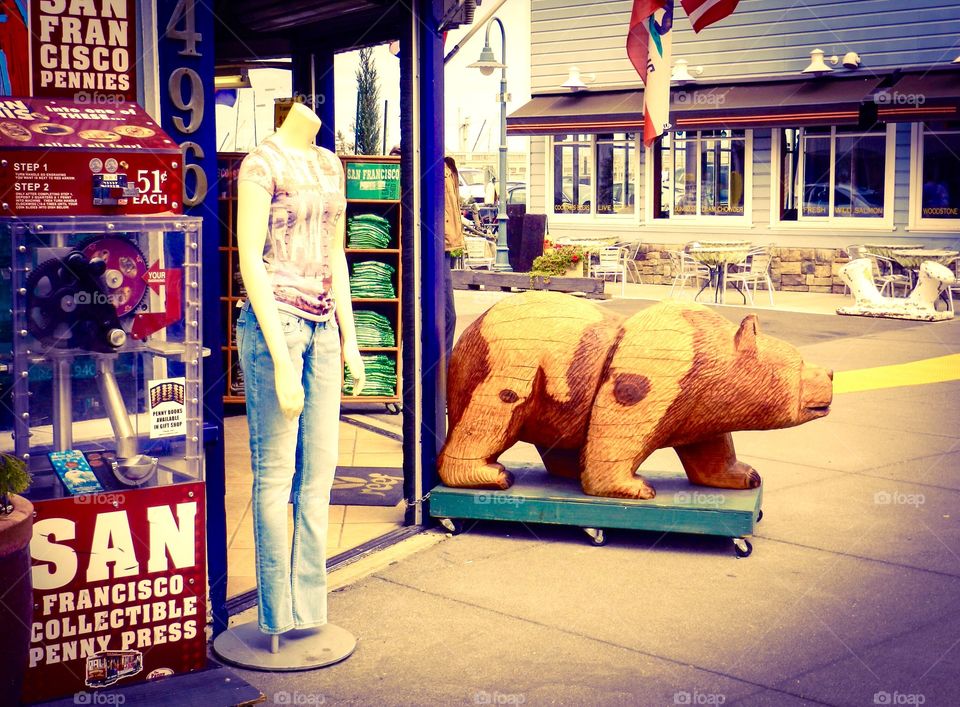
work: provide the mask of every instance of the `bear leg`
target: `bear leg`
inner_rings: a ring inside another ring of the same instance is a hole
[[[553,475],[576,480],[580,479],[582,469],[580,460],[582,449],[553,449],[537,445],[537,449],[548,472]]]
[[[761,485],[761,477],[751,466],[737,460],[731,434],[726,433],[699,442],[675,447],[687,475],[691,483],[710,487],[734,489],[745,489],[756,488]]]
[[[455,488],[478,489],[509,489],[513,484],[513,476],[496,460],[504,450],[512,447],[516,440],[507,425],[504,429],[492,429],[496,418],[486,417],[487,424],[483,434],[478,434],[462,421],[450,430],[437,463],[437,473],[444,484]]]
[[[600,462],[592,462],[588,459],[581,477],[582,486],[585,493],[594,496],[648,500],[654,498],[656,494],[655,489],[648,484],[641,476],[635,474],[635,465],[632,460],[627,460]]]

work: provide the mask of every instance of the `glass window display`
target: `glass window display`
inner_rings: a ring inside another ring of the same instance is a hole
[[[922,180],[919,217],[925,221],[936,219],[949,219],[955,221],[960,219],[960,123],[954,122],[920,123],[921,150],[920,155]]]
[[[782,129],[780,141],[780,187],[781,221],[848,219],[879,219],[886,215],[887,173],[887,129],[883,126],[875,126],[867,131],[853,126]]]
[[[201,361],[200,316],[199,219],[184,217],[55,218],[19,220],[2,225],[14,246],[6,261],[14,276],[6,341],[12,340],[1,449],[27,460],[34,479],[31,495],[34,499],[71,495],[73,485],[89,488],[94,484],[106,490],[202,479]],[[93,478],[80,479],[80,473],[88,463]],[[69,452],[74,457],[61,459],[58,455]]]
[[[680,131],[664,134],[659,149],[654,149],[654,172],[661,175],[660,199],[654,203],[654,217],[662,219],[695,216],[744,216],[744,207],[747,154],[745,130],[719,130],[698,132]]]

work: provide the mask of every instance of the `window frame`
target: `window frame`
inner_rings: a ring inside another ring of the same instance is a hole
[[[831,204],[826,217],[802,216],[802,202],[798,209],[798,220],[782,220],[781,215],[781,187],[783,183],[782,147],[783,127],[772,128],[771,135],[770,219],[770,228],[775,230],[818,231],[835,231],[839,229],[847,231],[895,231],[896,163],[896,124],[888,123],[884,126],[885,146],[884,187],[884,215],[880,218],[866,218],[850,216],[835,216],[832,208],[836,175],[836,125],[830,126],[830,170],[829,189]],[[801,151],[797,168],[799,174],[803,174],[805,163],[805,151]]]
[[[645,148],[645,163],[644,175],[646,188],[644,217],[647,225],[661,228],[685,228],[692,224],[708,225],[712,229],[727,227],[740,230],[753,227],[753,174],[754,170],[753,149],[753,129],[744,129],[744,213],[740,215],[705,215],[701,214],[679,215],[671,213],[670,218],[655,218],[655,201],[661,198],[661,182],[659,177],[654,175],[656,160],[655,150],[661,150],[659,141],[649,148]],[[692,130],[685,132],[697,134],[697,204],[700,209],[701,197],[700,193],[702,162],[700,151],[701,133],[713,131]],[[671,158],[673,158],[673,147],[671,143]]]
[[[960,228],[960,219],[922,218],[923,158],[924,160],[923,146],[924,126],[923,122],[911,123],[910,158],[910,183],[908,205],[908,223],[905,230],[921,232],[943,232],[956,233]]]
[[[560,133],[546,136],[547,174],[546,182],[547,212],[551,221],[558,224],[571,223],[581,223],[586,220],[595,220],[607,224],[621,223],[638,224],[641,210],[637,205],[641,188],[640,179],[641,152],[640,148],[642,132],[632,131],[633,140],[608,140],[603,142],[632,142],[631,157],[633,161],[633,188],[635,196],[635,207],[632,213],[597,213],[598,167],[598,133]],[[566,143],[557,139],[558,135],[587,135],[589,139],[592,169],[590,191],[590,213],[562,213],[554,211],[554,200],[556,174],[555,165],[555,148]],[[622,130],[618,132],[629,134],[631,131]]]

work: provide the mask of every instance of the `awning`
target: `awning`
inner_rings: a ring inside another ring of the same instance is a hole
[[[507,118],[507,130],[509,135],[527,135],[573,133],[621,132],[643,130],[643,90],[607,92],[581,92],[558,95],[535,96]]]
[[[862,107],[883,81],[883,77],[805,78],[707,86],[674,87],[671,93],[671,121],[677,130],[739,129],[776,126],[843,125],[860,123]],[[585,132],[640,131],[643,125],[643,90],[580,93],[537,96],[507,117],[508,133],[514,135],[555,134]]]
[[[960,71],[952,68],[945,70],[904,74],[893,86],[877,92],[873,99],[877,105],[878,119],[888,122],[897,122],[931,120],[960,120]]]
[[[671,121],[676,129],[695,130],[771,127],[798,127],[816,125],[833,125],[856,124],[860,122],[861,108],[883,81],[882,77],[825,78],[805,78],[782,81],[770,81],[710,87],[676,88],[671,93]]]

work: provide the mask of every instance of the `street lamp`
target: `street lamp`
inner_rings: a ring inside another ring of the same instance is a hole
[[[496,16],[487,23],[485,34],[485,43],[479,59],[467,68],[478,68],[483,75],[490,76],[496,68],[501,70],[500,91],[498,98],[501,109],[500,124],[498,218],[498,233],[494,271],[508,272],[512,271],[508,256],[506,199],[507,195],[506,166],[507,153],[506,134],[506,103],[509,97],[506,91],[506,49],[504,25]],[[502,57],[500,63],[496,59],[490,45],[490,30],[494,22],[498,25],[501,33]]]

